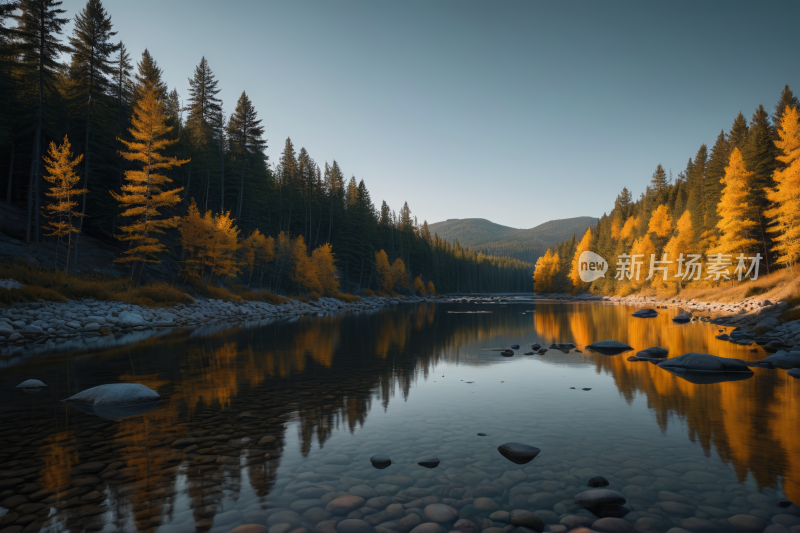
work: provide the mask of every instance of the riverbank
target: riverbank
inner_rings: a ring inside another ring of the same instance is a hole
[[[196,328],[209,325],[221,329],[247,323],[269,320],[287,319],[312,314],[321,315],[373,310],[389,305],[437,301],[439,297],[419,297],[407,296],[402,298],[369,296],[350,303],[332,298],[320,298],[316,301],[303,302],[287,298],[288,303],[278,304],[251,301],[229,302],[214,299],[198,300],[191,304],[180,304],[173,307],[155,308],[118,302],[87,299],[78,301],[21,303],[0,312],[0,355],[13,355],[22,349],[34,346],[40,351],[61,351],[67,347],[77,349],[94,344],[98,346],[134,342],[156,334],[166,333],[175,328]]]

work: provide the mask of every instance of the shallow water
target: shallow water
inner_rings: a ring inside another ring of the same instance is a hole
[[[640,349],[658,345],[670,349],[670,358],[692,350],[754,361],[767,355],[759,348],[740,346],[714,339],[720,328],[706,323],[672,324],[672,309],[653,319],[632,319],[633,308],[596,303],[429,304],[397,307],[356,315],[311,317],[205,335],[183,332],[106,352],[37,357],[0,375],[0,530],[93,531],[225,532],[244,523],[266,524],[275,533],[301,528],[334,533],[331,519],[362,518],[369,524],[405,533],[414,525],[429,503],[442,502],[473,521],[477,530],[508,525],[503,510],[532,509],[553,532],[591,524],[598,517],[572,501],[592,476],[600,475],[627,498],[628,520],[642,533],[663,532],[676,526],[693,531],[761,531],[774,522],[790,527],[800,524],[800,509],[777,507],[777,499],[800,501],[799,383],[780,369],[755,368],[753,378],[698,386],[647,362],[626,361],[635,351],[615,356],[594,355],[583,347],[596,340],[615,339]],[[160,392],[162,402],[149,413],[109,420],[71,408],[58,401],[94,385],[121,382],[142,383]],[[496,450],[507,441],[540,447],[540,455],[525,465],[514,464]],[[582,353],[551,350],[544,355],[522,356],[531,343],[575,342]],[[50,387],[33,395],[10,388],[29,377],[42,380]],[[364,498],[348,507],[327,504],[345,492]],[[382,471],[371,466],[370,456],[389,455],[393,464]],[[511,359],[485,349],[507,347],[514,342],[522,346]],[[432,470],[415,464],[434,455],[441,463]],[[353,533],[369,531],[367,524],[351,523]],[[441,522],[444,532],[453,527],[453,516]],[[490,500],[471,501],[484,493]]]

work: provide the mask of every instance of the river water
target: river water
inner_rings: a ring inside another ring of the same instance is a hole
[[[417,528],[417,533],[447,532],[459,516],[472,522],[455,524],[462,531],[511,532],[507,511],[531,510],[555,533],[591,524],[599,517],[573,502],[597,474],[626,497],[627,521],[641,533],[663,533],[676,526],[691,531],[776,531],[800,525],[800,508],[776,505],[784,498],[800,503],[800,383],[780,369],[757,368],[748,380],[696,385],[649,363],[626,360],[634,352],[613,356],[593,354],[583,346],[604,338],[626,342],[637,350],[657,345],[670,349],[670,358],[691,351],[750,360],[764,358],[763,349],[715,340],[721,328],[707,323],[672,324],[673,309],[653,319],[631,318],[633,308],[596,302],[564,303],[529,302],[486,305],[442,304],[403,305],[363,314],[314,316],[207,334],[185,331],[106,352],[38,356],[0,375],[0,531],[156,531],[160,533],[225,532],[244,524],[263,524],[273,533],[337,532],[336,519],[359,519],[338,525],[339,533],[404,532],[436,519],[442,525]],[[96,384],[138,382],[158,391],[163,400],[152,412],[109,420],[67,406],[59,401]],[[539,447],[542,452],[528,464],[516,464],[497,452],[508,441]],[[574,342],[579,349],[524,356],[531,343],[547,345]],[[11,390],[17,383],[30,378],[43,380],[49,387],[37,394]],[[369,457],[380,454],[392,458],[388,469],[373,468]],[[523,347],[508,359],[491,350],[515,343]],[[416,464],[433,456],[441,462],[433,469]],[[454,509],[428,507],[440,502]]]

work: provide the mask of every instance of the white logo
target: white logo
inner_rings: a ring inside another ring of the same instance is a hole
[[[579,275],[581,280],[588,283],[605,276],[608,269],[608,263],[600,256],[590,251],[583,251],[579,258]]]

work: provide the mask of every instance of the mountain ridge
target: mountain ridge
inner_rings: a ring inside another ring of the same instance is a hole
[[[429,224],[430,231],[451,243],[457,240],[462,246],[491,255],[512,257],[532,263],[546,252],[547,248],[551,248],[575,235],[580,238],[589,226],[593,226],[599,219],[595,217],[584,216],[547,221],[532,228],[524,229],[514,228],[495,223],[487,219],[481,218],[449,219],[445,221]]]

